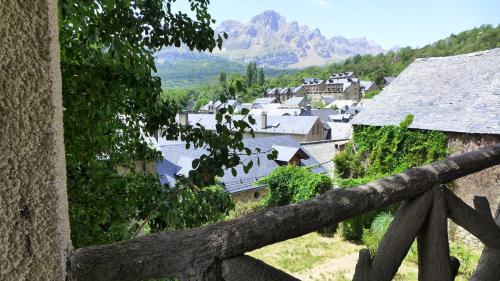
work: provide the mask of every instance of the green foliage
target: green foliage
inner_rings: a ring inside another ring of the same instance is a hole
[[[223,220],[235,206],[231,199],[229,194],[220,185],[216,185],[199,188],[194,188],[185,180],[179,180],[175,187],[166,189],[163,193],[164,198],[167,198],[154,213],[150,215],[149,227],[154,232],[158,231],[180,229],[198,227]]]
[[[240,202],[236,202],[235,208],[229,212],[228,217],[227,215],[226,220],[230,220],[240,218],[252,213],[263,209],[267,206],[265,200],[258,200],[260,201]]]
[[[258,184],[266,184],[269,188],[269,194],[263,199],[266,201],[266,205],[271,207],[285,205],[291,203],[295,203],[310,199],[329,189],[331,185],[331,181],[328,176],[321,174],[313,174],[309,169],[292,165],[287,165],[276,168],[270,175],[258,181]]]
[[[72,241],[76,247],[113,242],[130,237],[134,224],[145,219],[164,199],[165,189],[152,177],[134,171],[127,175],[119,175],[116,166],[132,166],[135,160],[155,162],[161,158],[160,154],[149,147],[146,138],[162,127],[164,138],[185,140],[189,145],[206,148],[209,153],[197,161],[190,178],[193,188],[215,184],[215,176],[222,174],[224,170],[241,164],[239,154],[247,150],[242,142],[244,134],[253,134],[248,123],[244,121],[234,122],[229,114],[234,110],[229,108],[217,113],[218,124],[216,133],[197,126],[181,126],[175,123],[176,114],[185,99],[185,94],[162,92],[160,78],[153,76],[155,71],[154,52],[165,46],[179,46],[183,44],[192,50],[212,50],[217,47],[221,47],[223,34],[216,34],[211,27],[214,21],[207,11],[208,0],[189,0],[192,18],[181,11],[176,12],[170,8],[173,0],[127,1],[106,1],[60,0],[59,5],[60,45],[64,115],[64,134],[68,183],[68,191]],[[197,225],[187,217],[185,223],[157,224],[165,228]],[[233,95],[235,91],[230,88],[220,90],[220,100]],[[226,201],[209,196],[207,200],[215,200],[214,204],[230,204]],[[200,223],[216,219],[209,214],[208,217],[196,217]],[[218,210],[229,207],[217,205]]]
[[[345,149],[336,156],[334,160],[336,176],[334,182],[341,187],[349,187],[367,183],[389,175],[401,172],[407,169],[436,161],[442,159],[446,156],[446,146],[447,138],[444,133],[436,131],[412,130],[407,128],[413,120],[413,116],[409,114],[399,126],[385,126],[381,127],[369,126],[354,126],[354,138],[346,145]],[[343,222],[341,226],[341,231],[345,238],[351,240],[360,240],[363,234],[363,228],[369,228],[377,213],[370,213],[361,215]]]
[[[370,251],[371,255],[374,256],[380,242],[393,219],[393,214],[386,212],[382,212],[377,215],[371,224],[370,228],[363,230],[362,240],[367,247]]]
[[[370,213],[365,213],[344,221],[340,225],[340,233],[343,238],[350,241],[361,241],[363,234],[363,230],[370,227],[372,222],[377,215],[377,212],[368,212]]]
[[[442,159],[446,156],[446,144],[447,138],[444,133],[437,131],[411,130],[406,128],[411,122],[413,117],[410,115],[398,126],[385,126],[381,127],[369,126],[355,126],[354,131],[354,139],[346,146],[345,150],[338,154],[334,160],[336,167],[336,175],[341,178],[355,178],[371,177],[372,179],[386,175],[401,172],[411,167],[418,166]]]
[[[373,90],[368,92],[362,97],[365,99],[370,99],[377,95],[382,91],[380,90]]]

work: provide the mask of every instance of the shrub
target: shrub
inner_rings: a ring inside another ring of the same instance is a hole
[[[382,212],[376,216],[371,225],[369,229],[363,229],[362,239],[365,244],[368,248],[373,256],[378,248],[378,246],[393,219],[393,215],[388,212]]]
[[[167,198],[149,222],[150,229],[154,232],[165,230],[181,229],[198,227],[212,223],[222,221],[235,206],[229,195],[221,185],[215,185],[201,188],[197,188],[192,186],[184,180],[179,180],[175,187],[165,190]]]
[[[258,184],[266,184],[269,188],[269,194],[264,198],[266,206],[272,207],[285,205],[291,203],[295,203],[310,199],[327,190],[331,187],[331,181],[328,176],[321,174],[313,174],[309,169],[292,165],[285,165],[277,168],[269,175],[259,180]]]
[[[261,210],[265,208],[265,203],[264,199],[259,201],[253,202],[236,202],[235,207],[233,210],[231,210],[226,218],[226,220],[237,219],[257,211]]]

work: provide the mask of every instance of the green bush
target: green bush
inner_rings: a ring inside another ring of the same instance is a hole
[[[393,219],[393,215],[388,212],[382,212],[376,216],[371,225],[369,229],[363,229],[362,241],[368,248],[373,256],[378,248],[378,246]]]
[[[292,165],[280,166],[267,176],[259,180],[258,184],[266,184],[269,188],[269,194],[264,198],[266,207],[272,207],[285,205],[291,203],[295,203],[310,199],[327,190],[331,187],[331,179],[327,176],[323,174],[313,174],[309,169]]]
[[[166,195],[166,199],[149,222],[149,226],[152,232],[199,227],[205,225],[221,221],[233,210],[235,205],[230,196],[223,187],[219,185],[197,188],[191,185],[184,180],[179,180],[175,187],[165,190]]]
[[[378,213],[375,212],[371,212],[369,213],[365,213],[344,221],[340,225],[340,232],[343,238],[350,241],[361,241],[363,234],[363,229],[370,228],[372,222]]]
[[[263,199],[259,201],[249,202],[236,202],[235,207],[233,210],[231,210],[226,218],[226,220],[228,220],[240,218],[257,211],[264,209],[266,203]]]

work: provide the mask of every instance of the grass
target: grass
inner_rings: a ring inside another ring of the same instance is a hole
[[[296,273],[313,268],[331,259],[338,258],[358,252],[362,246],[344,241],[338,237],[324,237],[316,233],[312,233],[293,239],[288,240],[259,249],[249,253],[249,255],[261,260],[275,267],[290,273]]]
[[[357,261],[357,252],[366,246],[346,241],[341,238],[337,235],[333,237],[325,237],[315,233],[311,233],[306,235],[271,245],[248,253],[249,255],[261,260],[270,265],[296,276],[302,280],[335,281],[339,281],[352,280],[354,268]],[[475,268],[479,259],[480,253],[479,249],[473,249],[458,243],[450,243],[450,255],[457,257],[461,263],[458,275],[455,280],[458,281],[464,281],[469,279]],[[398,281],[418,281],[417,247],[415,243],[399,269],[397,274],[393,280]]]

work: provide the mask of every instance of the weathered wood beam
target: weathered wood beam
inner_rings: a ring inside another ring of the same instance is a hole
[[[369,184],[347,189],[333,189],[313,199],[300,203],[260,211],[240,219],[193,229],[154,234],[112,244],[84,248],[74,251],[69,260],[69,280],[137,280],[164,277],[175,277],[186,280],[203,280],[208,270],[223,259],[241,255],[249,251],[274,243],[303,235],[329,225],[334,224],[363,213],[379,209],[393,203],[412,198],[428,190],[433,186],[500,164],[500,143],[498,145],[452,157],[442,161],[416,168],[410,169],[405,172],[379,180]]]
[[[444,194],[444,189],[440,187],[434,187],[434,202],[426,222],[422,226],[417,237],[418,247],[418,268],[419,266],[418,277],[419,281],[437,280],[450,281],[452,277],[447,228],[446,200]]]
[[[496,281],[500,280],[500,248],[496,248],[485,246],[482,253],[476,269],[471,278],[470,281]],[[496,223],[500,228],[500,203],[496,212]],[[500,236],[498,239],[500,240]]]
[[[500,248],[500,227],[495,222],[491,214],[489,206],[485,206],[488,204],[487,199],[476,196],[474,200],[477,210],[475,210],[468,205],[450,191],[446,190],[445,192],[448,209],[448,217],[453,221],[481,240],[484,245],[495,248]]]
[[[355,268],[355,273],[353,279],[353,281],[369,281],[369,275],[372,261],[370,253],[368,249],[361,249],[359,253],[359,256],[358,261]]]
[[[224,281],[267,281],[271,280],[282,281],[300,281],[300,280],[259,260],[249,256],[244,255],[223,260],[221,267],[221,275]]]
[[[434,193],[431,189],[424,194],[414,199],[403,202],[397,211],[394,218],[382,239],[379,245],[376,253],[373,257],[368,280],[387,281],[392,280],[416,237],[418,232],[425,220],[433,203]]]

